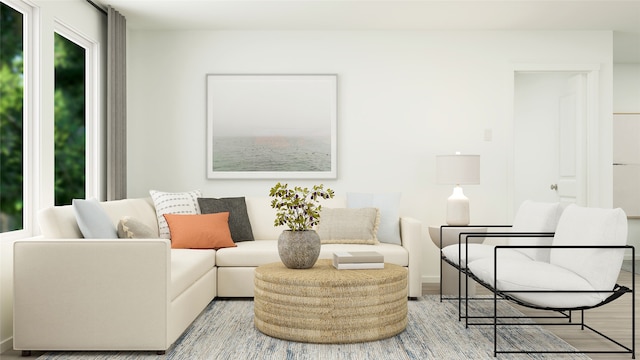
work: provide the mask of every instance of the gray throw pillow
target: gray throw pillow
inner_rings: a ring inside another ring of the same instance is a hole
[[[254,238],[247,210],[245,199],[244,197],[233,197],[231,198],[198,198],[199,207],[202,214],[207,214],[225,212],[229,212],[229,221],[228,219],[232,240],[235,242],[250,241],[254,241]]]
[[[84,238],[118,239],[116,228],[107,214],[100,204],[98,200],[94,199],[89,199],[85,200],[81,199],[73,199],[72,204],[78,226],[79,227]]]

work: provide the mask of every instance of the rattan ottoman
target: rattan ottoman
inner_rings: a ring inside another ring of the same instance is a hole
[[[403,267],[386,263],[384,269],[352,270],[336,270],[330,260],[319,260],[312,269],[288,269],[281,263],[274,263],[261,266],[255,269],[254,321],[256,328],[264,334],[277,338],[301,342],[320,343],[348,343],[372,341],[391,337],[403,331],[407,324],[407,270]]]

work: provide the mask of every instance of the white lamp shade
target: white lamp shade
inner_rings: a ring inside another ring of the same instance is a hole
[[[480,184],[480,155],[436,155],[437,175],[437,184],[455,184],[459,185],[466,184]]]

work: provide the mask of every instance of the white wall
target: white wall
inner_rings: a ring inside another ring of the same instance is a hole
[[[446,199],[452,190],[451,186],[435,185],[435,154],[459,152],[481,154],[481,185],[464,187],[471,202],[471,222],[503,223],[511,219],[507,187],[507,163],[510,147],[514,64],[600,64],[600,119],[603,137],[597,141],[605,150],[611,147],[612,32],[499,32],[337,31],[333,32],[293,31],[191,31],[177,32],[131,30],[129,40],[128,187],[129,197],[147,196],[149,190],[178,191],[201,189],[206,196],[266,195],[276,180],[207,180],[205,171],[206,127],[205,73],[338,73],[339,108],[338,121],[338,176],[337,180],[307,181],[282,179],[294,184],[322,183],[343,194],[350,191],[376,192],[399,191],[403,193],[402,214],[423,220],[425,246],[423,270],[424,281],[438,281],[437,249],[428,238],[426,227],[444,223]],[[605,205],[611,203],[611,179],[603,179],[600,200]],[[603,174],[611,174],[611,158],[601,160]],[[492,141],[483,140],[486,128],[492,131]]]
[[[640,64],[614,64],[613,79],[613,113],[640,113]],[[636,258],[640,258],[640,219],[629,219],[629,244],[636,246]]]
[[[613,113],[640,113],[640,64],[614,64],[613,73]]]

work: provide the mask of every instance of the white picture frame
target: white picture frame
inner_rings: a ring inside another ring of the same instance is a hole
[[[207,120],[207,178],[212,179],[335,179],[337,175],[337,74],[206,74]]]

